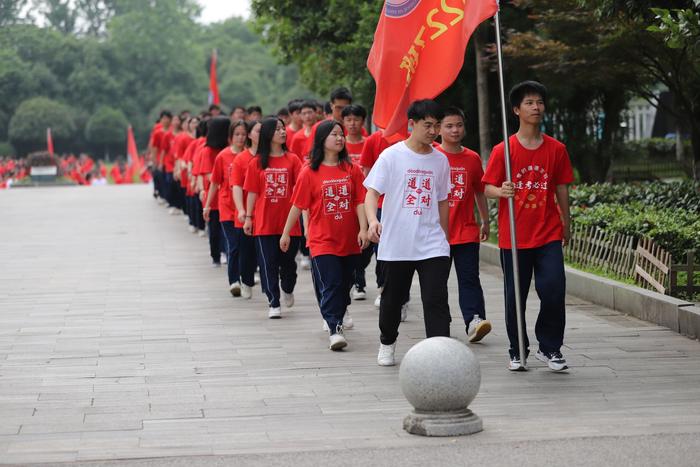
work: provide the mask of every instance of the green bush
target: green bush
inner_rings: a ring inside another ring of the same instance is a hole
[[[0,157],[13,156],[15,155],[15,151],[13,146],[8,142],[2,141],[0,141]]]
[[[637,240],[642,237],[648,237],[652,239],[663,248],[671,253],[675,261],[682,261],[685,257],[686,251],[690,249],[700,250],[700,214],[681,209],[673,210],[649,207],[639,202],[634,202],[623,204],[599,204],[591,208],[583,207],[572,207],[572,216],[574,224],[586,226],[596,226],[608,231],[634,236]]]
[[[700,214],[700,182],[688,181],[667,183],[657,181],[623,184],[615,184],[605,183],[588,185],[584,184],[574,187],[570,193],[570,202],[572,207],[593,207],[600,204],[623,204],[637,202],[646,207],[670,209],[682,209],[693,213]]]

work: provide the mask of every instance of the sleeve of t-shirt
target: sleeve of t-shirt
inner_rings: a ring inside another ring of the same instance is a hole
[[[157,131],[153,133],[152,142],[152,147],[157,148],[155,149],[160,149],[160,148],[162,137],[164,133],[161,131]]]
[[[450,189],[451,180],[450,179],[450,167],[449,162],[446,156],[441,153],[439,153],[442,158],[443,164],[440,172],[438,177],[437,190],[438,201],[443,201],[447,200],[451,190]]]
[[[389,157],[383,157],[380,155],[364,181],[364,186],[368,189],[373,189],[381,194],[385,194],[389,187],[391,166]]]
[[[377,138],[373,136],[368,137],[363,147],[360,158],[360,165],[368,169],[371,169],[375,162],[375,156],[376,144]]]
[[[253,193],[260,193],[258,170],[258,162],[256,159],[252,159],[248,165],[245,178],[244,187],[243,187],[245,191]]]
[[[482,178],[482,183],[500,187],[505,180],[505,169],[503,157],[503,145],[501,144],[493,148],[488,162],[484,176]]]
[[[307,168],[302,170],[295,184],[292,199],[292,204],[301,210],[309,209],[311,205],[311,198],[312,188],[310,185],[311,180],[310,173],[311,169]]]
[[[304,167],[299,159],[297,158],[292,157],[293,165],[293,174],[292,183],[296,183],[296,181],[300,175],[303,170]]]
[[[243,183],[245,179],[245,176],[247,168],[241,161],[243,160],[238,157],[234,160],[230,182],[230,186],[238,186],[243,187]]]
[[[352,164],[352,174],[353,190],[355,194],[355,205],[363,204],[365,199],[366,190],[363,184],[363,177],[362,171],[359,166]]]
[[[223,182],[223,161],[224,163],[223,157],[217,156],[214,163],[214,168],[213,166],[211,181],[220,186]]]
[[[556,172],[554,176],[554,183],[557,185],[561,185],[573,183],[574,179],[573,172],[568,152],[563,144],[562,146],[557,152],[557,161]]]

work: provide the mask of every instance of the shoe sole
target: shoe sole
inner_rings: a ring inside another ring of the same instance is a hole
[[[549,361],[545,356],[539,354],[535,354],[535,357],[542,362],[546,364],[551,371],[555,372],[559,372],[564,371],[569,369],[570,368],[566,365],[561,366],[563,367],[552,367],[552,366]]]
[[[395,362],[389,363],[384,363],[378,362],[378,365],[383,367],[387,367],[394,366],[397,364]]]
[[[281,315],[276,315],[274,316],[268,316],[269,319],[281,319]]]
[[[478,342],[484,338],[492,329],[490,322],[483,321],[476,327],[474,335],[469,338],[469,342]]]
[[[330,350],[335,351],[336,351],[340,350],[344,348],[349,344],[345,341],[339,341],[329,346]]]

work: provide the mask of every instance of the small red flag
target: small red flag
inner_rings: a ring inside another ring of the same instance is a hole
[[[132,166],[136,167],[140,167],[140,160],[134,136],[133,129],[131,125],[129,125],[127,131],[127,153]]]
[[[47,128],[46,136],[47,142],[47,150],[49,154],[53,156],[54,154],[54,145],[51,130],[50,128]]]
[[[376,83],[376,94],[373,118],[376,125],[385,130],[385,136],[406,132],[407,119],[406,110],[413,100],[434,98],[453,83],[462,67],[467,44],[472,33],[481,22],[495,15],[498,10],[498,0],[386,0],[375,34],[367,65]]]
[[[217,81],[217,76],[216,72],[218,55],[216,49],[213,49],[210,64],[210,71],[209,76],[210,80],[209,91],[209,97],[208,102],[210,105],[213,104],[219,105],[220,99]]]

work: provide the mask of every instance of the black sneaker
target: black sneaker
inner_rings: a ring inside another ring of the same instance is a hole
[[[536,354],[536,358],[541,361],[547,364],[549,368],[553,371],[560,371],[567,370],[568,368],[566,361],[562,354],[558,351],[554,352],[543,352],[539,349]]]

